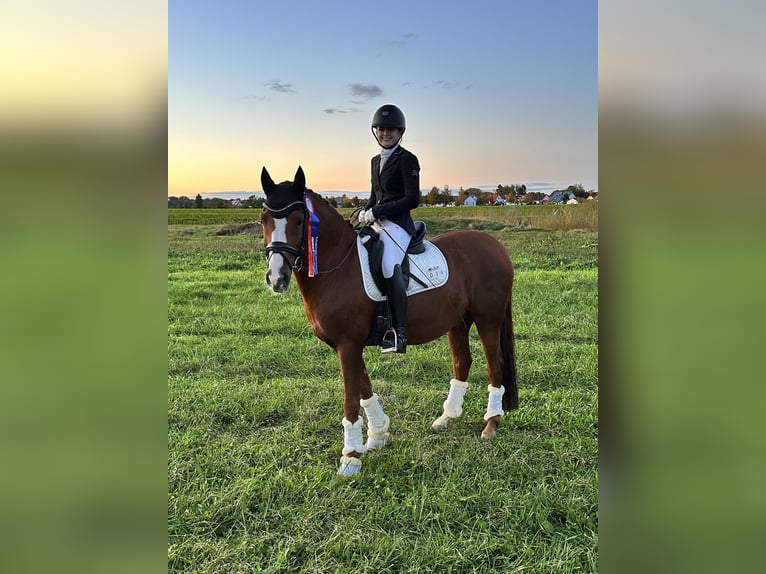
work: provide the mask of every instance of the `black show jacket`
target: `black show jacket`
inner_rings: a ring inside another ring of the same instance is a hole
[[[371,194],[366,208],[371,209],[374,216],[379,219],[387,219],[397,224],[408,232],[412,236],[416,232],[410,211],[419,206],[420,196],[419,174],[420,168],[418,160],[414,154],[399,146],[387,160],[380,173],[380,155],[374,156],[371,161]]]

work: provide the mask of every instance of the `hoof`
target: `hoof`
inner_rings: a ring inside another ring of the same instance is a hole
[[[388,444],[388,437],[380,438],[374,438],[369,436],[365,447],[369,450],[379,449]]]
[[[500,422],[500,416],[493,416],[487,420],[486,425],[481,434],[481,437],[486,439],[494,437],[496,435],[496,431]]]
[[[432,429],[437,431],[444,430],[447,426],[450,420],[453,420],[447,415],[443,413],[440,417],[433,421],[432,425]]]
[[[339,476],[348,477],[356,475],[360,472],[362,463],[360,459],[355,457],[341,456],[341,464],[338,473]]]

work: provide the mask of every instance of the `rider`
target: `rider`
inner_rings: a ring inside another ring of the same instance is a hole
[[[382,353],[406,353],[407,298],[406,289],[401,267],[410,239],[416,232],[410,211],[419,206],[420,196],[419,173],[420,167],[416,156],[399,145],[406,128],[406,121],[403,112],[395,105],[387,104],[380,107],[374,114],[371,125],[372,132],[381,149],[380,153],[371,159],[371,193],[365,211],[361,212],[358,219],[363,223],[372,222],[374,230],[378,232],[384,245],[382,264],[386,292],[391,312],[392,329],[387,332],[381,344]]]

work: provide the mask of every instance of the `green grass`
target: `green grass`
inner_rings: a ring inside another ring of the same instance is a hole
[[[474,361],[462,417],[441,433],[432,432],[429,424],[441,411],[452,374],[447,338],[409,349],[406,356],[383,356],[375,349],[365,349],[365,360],[384,409],[391,418],[392,444],[363,457],[362,474],[348,481],[335,476],[342,445],[342,382],[337,357],[311,333],[296,284],[280,297],[268,292],[264,284],[265,262],[258,234],[216,235],[225,227],[247,222],[236,217],[210,223],[168,225],[168,418],[169,446],[168,565],[171,572],[595,572],[597,568],[597,360],[598,356],[597,233],[582,231],[516,230],[499,220],[493,234],[506,245],[518,268],[514,294],[521,409],[506,415],[496,437],[488,442],[479,438],[486,401],[486,365],[475,330],[471,339]],[[452,208],[436,224],[449,228]],[[207,210],[223,213],[247,210]]]

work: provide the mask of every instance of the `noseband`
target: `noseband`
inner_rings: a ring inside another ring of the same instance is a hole
[[[307,218],[304,217],[301,242],[299,249],[286,242],[280,241],[271,241],[264,249],[268,260],[275,253],[282,255],[292,271],[300,271],[302,267],[304,246],[306,242],[307,230]],[[266,201],[263,205],[272,215],[275,219],[282,219],[296,209],[301,208],[305,211],[306,209],[303,201],[295,201],[282,208],[278,209],[272,208]],[[289,254],[293,256],[293,261],[291,265],[285,254]]]

